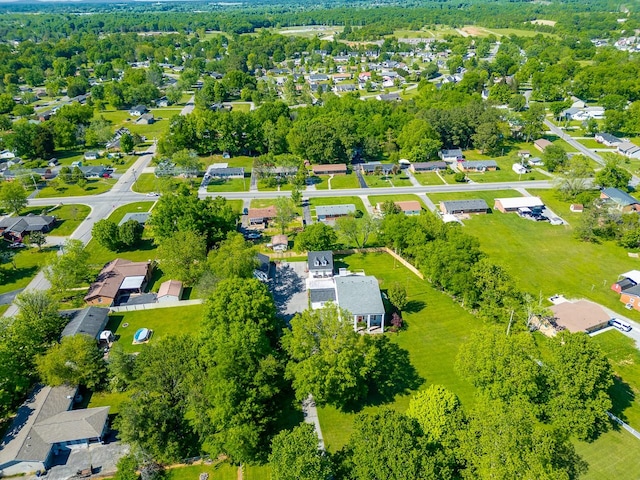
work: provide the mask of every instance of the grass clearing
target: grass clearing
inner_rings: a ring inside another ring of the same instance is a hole
[[[637,478],[632,472],[640,472],[639,440],[624,430],[620,429],[607,432],[591,443],[573,441],[577,453],[583,457],[589,464],[589,471],[579,478],[585,480],[603,480]]]
[[[250,181],[250,175],[248,178],[246,174],[244,179],[234,178],[226,180],[222,179],[214,179],[210,180],[207,187],[207,191],[212,192],[244,192],[249,191]]]
[[[331,189],[344,189],[359,188],[359,184],[357,176],[353,173],[349,173],[344,175],[335,175],[330,179],[329,175],[314,176],[313,178],[315,183],[316,189],[325,190],[329,188],[329,182],[331,185]]]
[[[374,195],[368,196],[368,200],[375,208],[378,203],[383,203],[390,200],[395,202],[400,201],[418,201],[424,209],[424,204],[419,196],[411,194],[401,194],[399,195]]]
[[[238,467],[225,462],[221,463],[213,464],[208,465],[204,464],[192,465],[167,469],[163,477],[167,480],[198,480],[201,473],[207,473],[210,480],[237,480],[238,476]]]
[[[441,185],[445,183],[439,175],[434,172],[432,173],[414,173],[413,175],[420,184],[425,186],[434,185]],[[450,175],[451,181],[447,183],[453,183],[453,179]]]
[[[453,373],[453,366],[459,346],[467,339],[472,331],[483,325],[444,294],[435,290],[425,281],[417,277],[387,254],[379,253],[370,253],[338,257],[339,266],[345,266],[352,270],[364,269],[366,274],[378,277],[382,291],[397,282],[407,286],[409,306],[403,316],[407,326],[406,330],[391,336],[392,340],[409,352],[411,362],[424,381],[422,389],[431,384],[441,384],[457,394],[467,408],[474,402],[474,387]],[[343,413],[332,407],[318,408],[321,427],[327,448],[331,452],[338,450],[347,442],[352,430],[355,413]],[[395,402],[388,405],[400,411],[406,410],[411,395],[396,396]],[[379,409],[379,405],[365,407],[362,411],[369,412]]]
[[[109,191],[117,181],[114,179],[88,179],[84,189],[75,184],[67,185],[61,184],[60,189],[56,190],[49,186],[41,189],[37,195],[38,198],[61,198],[75,196],[97,195]]]
[[[357,210],[359,210],[365,214],[367,214],[367,211],[362,200],[358,197],[354,196],[346,196],[342,197],[320,198],[311,198],[310,201],[311,212],[312,216],[315,216],[315,207],[319,206],[338,205],[350,204],[354,204]]]
[[[44,248],[40,251],[36,248],[28,248],[9,250],[16,253],[14,259],[16,268],[10,263],[0,267],[4,269],[5,276],[0,287],[0,294],[9,292],[26,287],[41,268],[45,266],[56,254],[57,248]],[[0,250],[6,249],[7,242],[3,242],[0,246]]]
[[[250,174],[252,169],[255,158],[247,156],[238,156],[229,158],[225,158],[221,155],[216,154],[201,158],[205,169],[210,165],[214,163],[226,163],[230,167],[245,167],[245,174]]]
[[[367,175],[363,175],[365,181],[370,188],[399,187],[412,186],[411,182],[407,176],[403,173],[395,175],[377,175],[373,174]]]
[[[114,313],[110,315],[107,329],[112,331],[123,348],[127,352],[139,352],[148,345],[158,342],[162,338],[197,331],[200,327],[204,308],[203,304],[168,308],[162,308],[129,312]],[[133,345],[133,337],[136,331],[141,328],[147,328],[153,331],[150,341],[145,344]]]
[[[86,401],[86,405],[81,405],[82,407],[89,408],[110,406],[109,415],[117,415],[120,411],[121,405],[129,399],[131,393],[130,391],[120,392],[100,391],[98,392],[94,392],[87,397]]]
[[[23,210],[20,215],[26,215],[30,213],[36,215],[44,214],[55,216],[57,220],[55,227],[47,235],[62,236],[66,236],[71,235],[80,224],[89,214],[91,209],[87,205],[58,205],[51,207],[30,207]]]
[[[269,465],[256,466],[246,465],[244,466],[243,477],[246,480],[271,480],[272,478],[271,469]]]

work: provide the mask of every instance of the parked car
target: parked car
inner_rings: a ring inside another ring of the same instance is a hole
[[[146,194],[146,196],[153,197],[158,197],[159,195],[159,193],[155,192],[150,192]]]
[[[26,246],[26,245],[20,242],[14,242],[7,247],[10,248],[14,248],[12,249],[21,248],[25,248]]]
[[[610,325],[624,332],[628,332],[632,330],[632,326],[628,323],[620,319],[616,318],[611,318],[613,319],[609,320],[609,325]]]
[[[245,239],[251,240],[260,239],[262,235],[261,233],[256,232],[245,233]]]

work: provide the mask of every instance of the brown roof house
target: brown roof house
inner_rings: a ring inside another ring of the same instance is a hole
[[[143,262],[134,262],[124,259],[119,258],[107,263],[98,276],[96,281],[90,285],[88,294],[85,297],[85,301],[91,305],[98,305],[109,306],[117,302],[118,298],[121,293],[142,293],[150,280],[153,267],[151,261]]]
[[[313,174],[316,175],[347,174],[347,168],[346,164],[321,164],[319,165],[313,165],[312,168]]]
[[[268,224],[268,222],[276,217],[276,210],[275,206],[270,206],[265,208],[250,208],[248,212],[248,218],[250,225],[264,225]]]
[[[581,300],[573,302],[563,302],[552,306],[550,309],[553,313],[554,319],[558,327],[563,327],[567,330],[573,333],[578,332],[583,332],[590,333],[606,327],[611,317],[603,308],[596,304],[585,300]]]
[[[539,139],[534,141],[534,147],[541,152],[544,152],[545,149],[552,144],[551,142],[545,139]]]
[[[183,286],[182,282],[174,280],[169,280],[162,283],[160,287],[157,295],[157,299],[158,303],[173,302],[180,301],[183,291]]]

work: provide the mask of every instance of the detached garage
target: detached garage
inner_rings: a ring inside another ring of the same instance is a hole
[[[495,199],[494,209],[498,210],[503,213],[516,212],[521,208],[539,208],[544,207],[544,202],[538,197],[515,197],[511,198],[499,198]]]

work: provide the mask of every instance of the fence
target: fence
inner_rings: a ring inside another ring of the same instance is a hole
[[[620,425],[634,436],[639,439],[640,439],[640,432],[639,432],[629,425],[611,413],[607,411],[607,415],[613,420]]]
[[[368,248],[351,249],[339,250],[333,252],[340,255],[340,254],[345,255],[357,253],[383,252],[388,254],[398,261],[407,268],[413,273],[420,278],[424,280],[424,275],[414,266],[405,259],[395,252],[390,249],[386,247],[370,247]]]
[[[145,310],[176,307],[183,306],[188,306],[200,304],[205,301],[202,299],[194,299],[192,300],[186,300],[173,302],[150,303],[135,305],[126,305],[120,306],[110,307],[110,313],[121,312],[127,312]]]

